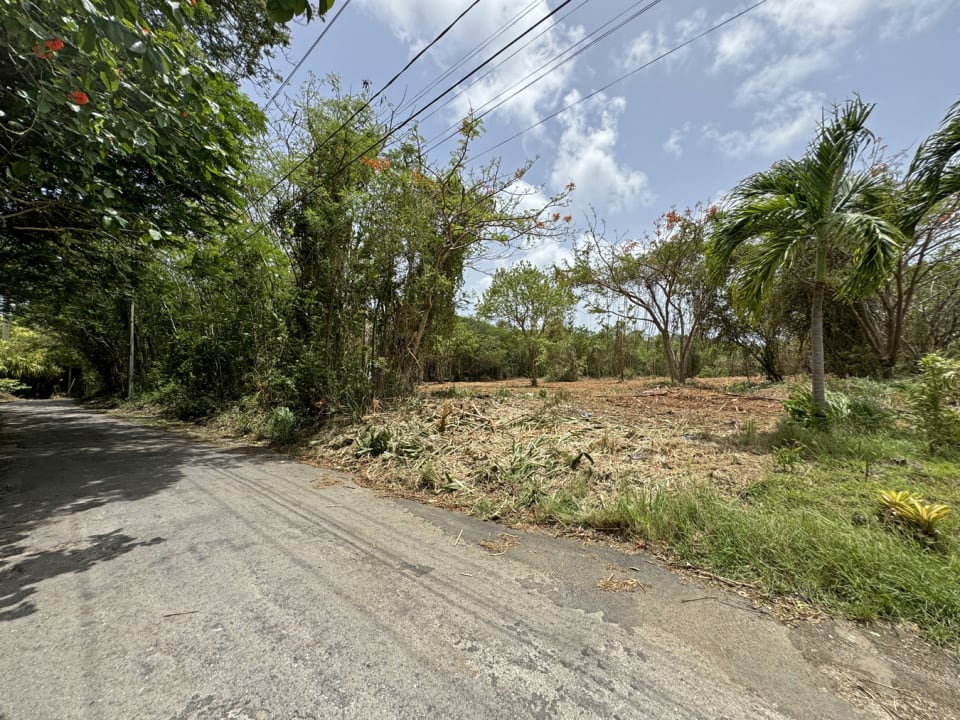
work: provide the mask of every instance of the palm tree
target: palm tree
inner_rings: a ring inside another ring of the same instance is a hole
[[[874,139],[865,124],[874,106],[854,97],[820,122],[817,133],[803,157],[776,162],[769,170],[749,176],[734,189],[724,221],[709,247],[712,258],[726,268],[734,261],[734,300],[746,308],[758,314],[765,295],[780,273],[791,267],[799,256],[813,259],[811,283],[811,350],[812,396],[815,413],[822,414],[825,403],[823,328],[823,304],[828,285],[833,284],[837,297],[859,298],[875,290],[887,278],[897,262],[902,235],[897,227],[877,213],[870,201],[883,178],[867,170],[854,168],[863,148]],[[830,267],[830,260],[845,257],[845,267]]]

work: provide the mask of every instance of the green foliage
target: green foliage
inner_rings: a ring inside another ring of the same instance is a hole
[[[35,395],[48,396],[65,372],[60,362],[69,362],[70,356],[57,347],[51,339],[42,333],[11,323],[9,340],[0,340],[0,379],[5,380],[3,390],[8,393],[28,391]]]
[[[920,359],[920,373],[910,393],[914,412],[918,420],[918,428],[934,450],[960,447],[960,410],[957,406],[960,401],[960,362],[934,354]]]
[[[825,606],[852,618],[866,620],[881,618],[919,623],[933,640],[954,643],[960,640],[960,568],[950,554],[931,553],[920,546],[884,532],[881,524],[855,526],[834,511],[785,506],[771,496],[745,507],[707,490],[643,493],[626,485],[611,499],[590,510],[581,510],[578,520],[598,529],[629,533],[652,542],[666,544],[676,559],[711,569],[733,579],[760,582],[766,591],[789,593],[807,602]]]
[[[757,316],[771,288],[791,269],[800,270],[813,286],[810,321],[811,332],[812,402],[815,415],[825,414],[824,383],[823,308],[827,285],[831,283],[838,297],[853,299],[866,297],[883,284],[897,264],[902,237],[900,230],[886,219],[873,200],[885,182],[880,174],[854,168],[865,146],[874,138],[865,125],[874,107],[854,98],[838,108],[820,124],[815,137],[803,158],[778,161],[768,170],[752,175],[738,184],[720,230],[712,239],[709,252],[715,275],[731,272],[733,303]]]
[[[543,342],[549,334],[559,334],[569,321],[575,299],[569,288],[552,280],[547,274],[526,261],[522,261],[510,269],[499,268],[495,271],[491,284],[484,293],[477,307],[478,315],[486,319],[503,321],[522,335],[528,358],[527,368],[532,385],[536,386],[538,378],[538,360]],[[576,374],[575,357],[572,372],[569,367],[561,373],[566,376]],[[570,365],[568,353],[566,365]]]
[[[216,399],[207,394],[200,394],[192,392],[187,388],[175,381],[169,380],[141,396],[140,401],[152,405],[158,406],[164,414],[182,421],[196,421],[211,418],[219,411],[220,407]]]
[[[794,421],[807,426],[824,427],[837,424],[847,418],[850,412],[850,405],[846,396],[840,392],[830,391],[825,391],[825,405],[821,408],[815,408],[810,387],[794,389],[787,400],[783,401],[783,406]]]
[[[273,409],[266,423],[265,428],[266,435],[274,444],[283,445],[290,443],[294,438],[294,434],[298,423],[297,418],[293,411],[284,405]]]
[[[237,174],[242,168],[249,137],[263,124],[256,109],[217,69],[204,60],[186,23],[193,10],[188,4],[159,3],[155,24],[131,0],[45,1],[3,0],[3,44],[9,51],[0,65],[6,83],[0,97],[0,136],[3,140],[0,161],[7,171],[0,180],[6,200],[3,214],[19,218],[3,230],[23,240],[31,236],[47,241],[47,233],[75,236],[121,233],[146,244],[170,243],[170,235],[199,227],[204,217],[222,217],[239,206]]]
[[[773,455],[774,461],[780,470],[787,472],[794,472],[803,461],[803,455],[806,448],[803,444],[798,443],[792,446],[781,446],[773,448]]]
[[[24,384],[17,379],[7,378],[0,378],[0,393],[13,394],[21,391],[30,389],[30,386]]]
[[[313,7],[310,0],[266,0],[266,9],[269,20],[275,23],[286,23],[299,16],[304,15],[309,22],[313,17]],[[318,0],[317,9],[321,17],[333,6],[335,0]]]
[[[355,439],[355,456],[362,457],[396,456],[407,458],[415,458],[421,455],[423,451],[423,445],[418,439],[401,432],[397,432],[386,427],[368,426]]]
[[[444,368],[465,348],[476,346],[461,324],[460,337],[444,343],[445,334],[456,330],[455,309],[464,271],[486,244],[497,245],[543,235],[558,236],[565,226],[555,208],[563,204],[566,193],[550,198],[538,208],[523,202],[533,193],[519,185],[526,167],[505,175],[497,162],[473,170],[467,166],[468,147],[481,131],[478,122],[466,122],[459,142],[444,165],[433,164],[424,154],[422,139],[414,135],[389,151],[379,146],[386,129],[363,96],[341,96],[336,79],[330,79],[331,97],[312,87],[297,113],[307,121],[295,146],[304,161],[292,177],[292,186],[273,214],[274,227],[287,244],[295,279],[291,329],[298,346],[290,349],[290,364],[302,369],[295,377],[304,407],[322,400],[333,405],[366,406],[371,400],[408,395],[424,377],[426,360]],[[337,144],[326,142],[336,132]],[[292,157],[280,167],[300,159]]]

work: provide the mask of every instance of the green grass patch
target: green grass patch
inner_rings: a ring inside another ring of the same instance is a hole
[[[926,440],[907,426],[884,421],[875,432],[848,424],[819,429],[786,418],[773,433],[751,435],[749,445],[771,454],[771,469],[763,479],[741,489],[736,496],[725,496],[711,487],[652,492],[628,482],[598,504],[568,487],[540,501],[539,516],[569,526],[581,525],[620,535],[634,536],[666,548],[675,558],[732,579],[758,583],[767,593],[799,596],[804,601],[850,619],[905,621],[917,624],[933,642],[960,646],[960,458],[930,454]],[[938,525],[936,534],[923,534],[892,520],[877,498],[882,490],[907,491],[926,502],[948,504],[954,511]]]
[[[612,532],[628,532],[652,542],[666,545],[677,559],[705,568],[732,579],[759,582],[765,591],[775,594],[795,594],[810,603],[858,620],[883,619],[916,622],[935,643],[960,644],[960,556],[955,537],[945,537],[940,548],[932,548],[886,526],[875,512],[856,521],[845,517],[842,511],[826,511],[821,507],[799,507],[791,497],[770,490],[761,504],[746,504],[722,497],[708,489],[658,493],[646,496],[625,486],[614,500],[581,513],[582,524]],[[562,500],[569,520],[569,495]]]

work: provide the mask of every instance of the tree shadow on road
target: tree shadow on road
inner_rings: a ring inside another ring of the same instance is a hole
[[[88,512],[112,503],[138,501],[160,492],[183,477],[183,465],[192,459],[191,449],[168,437],[77,408],[72,402],[55,400],[7,403],[0,405],[0,620],[12,620],[36,611],[32,597],[41,581],[66,573],[78,573],[144,545],[164,542],[160,537],[140,541],[119,528],[105,534],[96,534],[51,548],[43,546],[53,539],[44,537],[46,526],[67,516]]]
[[[108,533],[89,536],[88,540],[91,544],[81,547],[68,545],[26,555],[23,559],[7,568],[0,575],[0,622],[24,617],[36,611],[36,606],[30,599],[37,591],[37,585],[42,581],[62,574],[83,572],[97,564],[129,552],[137,547],[154,545],[164,542],[164,538],[156,537],[146,541],[138,541],[117,529]]]

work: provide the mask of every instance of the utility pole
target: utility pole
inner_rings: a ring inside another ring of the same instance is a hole
[[[133,296],[131,296],[130,307],[129,330],[129,352],[128,375],[128,400],[132,400],[134,392],[134,347],[135,337],[134,333],[135,327],[134,323],[135,315],[135,304]]]

